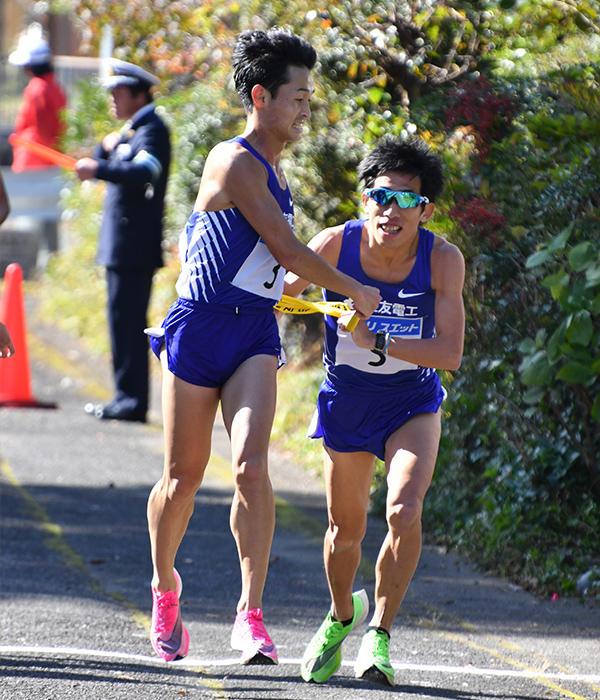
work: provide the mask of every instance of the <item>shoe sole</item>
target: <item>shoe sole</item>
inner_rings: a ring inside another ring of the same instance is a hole
[[[176,592],[178,599],[180,599],[182,594],[183,587],[183,583],[181,577],[176,569],[174,568],[173,570],[174,576],[176,580]]]
[[[278,665],[278,657],[274,658],[259,651],[255,651],[251,657],[246,657],[242,654],[239,662],[243,665]],[[230,644],[232,650],[242,652],[245,650],[241,647]]]
[[[393,688],[394,683],[389,680],[388,676],[375,666],[372,666],[360,675],[355,676],[358,678],[369,681],[377,685],[387,687],[392,686]]]
[[[354,630],[363,623],[367,616],[369,611],[369,602],[366,590],[362,589],[355,594],[362,601],[363,607],[363,613],[355,622],[352,626],[352,631]]]
[[[182,643],[175,658],[172,660],[180,660],[184,658],[188,655],[190,643],[190,635],[182,620]],[[180,575],[175,568],[173,570],[176,581],[176,592],[179,599],[181,598],[183,587],[183,583]]]

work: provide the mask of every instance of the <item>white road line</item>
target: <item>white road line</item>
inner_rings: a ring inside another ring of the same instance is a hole
[[[239,657],[214,659],[187,657],[183,660],[168,663],[156,657],[99,650],[63,647],[0,646],[0,654],[11,654],[37,657],[38,656],[69,657],[77,659],[88,658],[107,659],[117,661],[126,661],[146,665],[188,669],[224,667],[239,665]],[[509,669],[483,668],[472,666],[454,666],[411,664],[391,662],[395,670],[429,673],[438,673],[466,675],[542,679],[572,682],[593,683],[600,683],[600,675],[591,674],[548,673],[541,671],[522,671]],[[300,666],[301,658],[279,658],[279,665]],[[353,661],[343,661],[344,666],[353,666]]]

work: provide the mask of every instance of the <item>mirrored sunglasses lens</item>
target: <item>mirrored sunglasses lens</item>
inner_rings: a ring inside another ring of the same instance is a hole
[[[418,205],[420,201],[420,196],[415,193],[409,192],[395,192],[394,197],[396,202],[400,208],[410,208],[414,207]]]
[[[392,194],[384,189],[376,188],[371,190],[369,195],[377,204],[381,205],[385,205],[390,201]]]

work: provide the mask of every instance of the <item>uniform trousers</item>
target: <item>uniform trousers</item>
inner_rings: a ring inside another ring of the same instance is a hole
[[[148,342],[143,330],[147,327],[147,311],[149,303],[154,270],[107,267],[106,272],[108,299],[108,317],[115,388],[115,403],[129,410],[147,412],[149,397],[149,373]]]

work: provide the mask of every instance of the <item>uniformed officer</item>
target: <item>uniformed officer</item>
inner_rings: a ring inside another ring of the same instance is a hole
[[[107,135],[96,149],[93,157],[78,160],[75,167],[79,180],[98,179],[108,181],[96,262],[105,266],[108,292],[108,316],[116,397],[109,403],[104,405],[87,404],[86,410],[99,418],[146,422],[149,393],[148,368],[148,346],[144,331],[154,271],[163,264],[162,245],[164,202],[171,152],[168,129],[155,110],[151,88],[159,82],[156,77],[139,66],[113,58],[111,62],[112,73],[103,83],[111,93],[113,110],[117,119],[127,120],[120,131]]]

